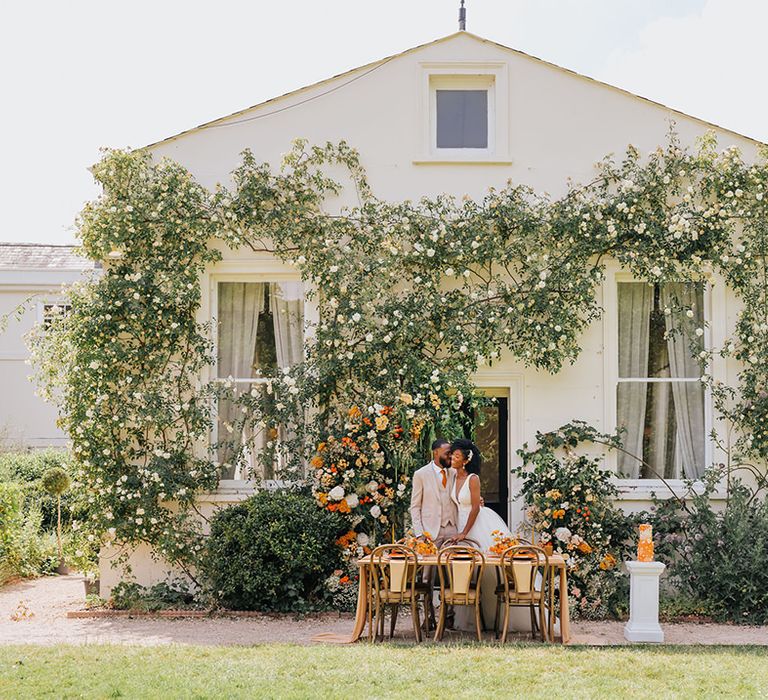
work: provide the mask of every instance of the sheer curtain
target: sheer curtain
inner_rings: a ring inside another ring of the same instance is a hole
[[[261,283],[246,283],[224,282],[218,285],[218,320],[219,324],[218,345],[218,378],[248,379],[252,377],[259,316],[264,311],[265,285]],[[238,443],[238,437],[230,433],[227,426],[231,426],[237,421],[236,406],[231,400],[224,400],[219,403],[218,423],[219,439],[231,439]],[[231,465],[221,473],[223,479],[243,478],[241,465]],[[219,448],[219,459],[221,463],[229,462],[233,456],[233,448]],[[237,389],[250,390],[250,384],[235,385]]]
[[[619,329],[619,378],[647,378],[648,364],[650,314],[653,302],[653,287],[644,283],[619,283],[618,287]],[[640,474],[640,462],[629,454],[642,458],[646,408],[647,384],[643,382],[619,382],[617,394],[617,424],[625,428],[624,439],[624,449],[631,454],[619,453],[618,464],[619,471],[628,478],[638,478]]]
[[[705,466],[704,392],[702,384],[698,381],[692,382],[671,382],[677,425],[675,451],[675,458],[686,478],[700,478],[703,474]],[[691,351],[689,339],[685,334],[678,333],[668,337],[668,351],[672,378],[689,378],[698,377],[700,372],[699,366]],[[701,291],[695,284],[665,284],[660,291],[664,306],[671,307],[676,299],[681,306],[694,309],[699,328],[703,323]],[[665,316],[667,332],[675,326],[674,314]]]
[[[279,282],[270,284],[270,301],[273,320],[276,350],[278,368],[290,367],[302,361],[303,357],[303,328],[304,324],[303,303],[303,286],[301,282]]]

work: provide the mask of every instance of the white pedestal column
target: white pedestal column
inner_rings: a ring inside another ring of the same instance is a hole
[[[653,642],[660,643],[664,641],[664,634],[659,624],[658,618],[659,610],[659,579],[666,567],[662,562],[649,562],[627,561],[623,563],[630,576],[630,618],[624,628],[624,635],[627,640],[634,642]]]

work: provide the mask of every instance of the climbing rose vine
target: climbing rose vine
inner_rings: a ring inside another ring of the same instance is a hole
[[[424,444],[434,433],[455,434],[468,425],[477,402],[470,377],[480,367],[508,353],[531,366],[554,373],[578,357],[582,332],[601,312],[596,293],[604,278],[604,262],[611,257],[639,278],[653,282],[696,281],[718,272],[743,304],[734,335],[722,348],[707,348],[701,360],[704,368],[715,352],[741,361],[738,387],[719,384],[704,370],[719,412],[732,422],[744,460],[768,458],[768,354],[768,272],[766,268],[766,154],[755,164],[745,163],[737,150],[718,151],[713,137],[706,137],[694,154],[682,148],[673,133],[667,146],[644,156],[631,147],[621,161],[602,161],[594,181],[554,200],[512,182],[477,201],[443,196],[411,202],[383,202],[372,194],[356,152],[344,143],[313,148],[299,140],[277,172],[245,151],[230,188],[204,189],[177,163],[154,163],[148,153],[109,151],[93,171],[104,193],[81,213],[79,228],[85,254],[104,263],[104,273],[70,291],[71,313],[31,339],[42,388],[56,400],[96,512],[92,527],[122,543],[147,542],[172,561],[192,563],[201,541],[197,517],[191,517],[196,493],[216,487],[218,446],[209,444],[216,399],[231,396],[242,409],[219,442],[231,441],[232,462],[242,458],[247,447],[234,436],[269,430],[271,447],[260,455],[265,474],[279,463],[285,474],[304,474],[309,460],[315,459],[315,492],[321,506],[342,502],[356,528],[371,525],[375,494],[367,495],[346,458],[374,460],[382,481],[378,495],[389,500],[423,455]],[[232,383],[204,379],[212,362],[212,328],[199,319],[201,276],[222,245],[270,252],[298,269],[318,310],[302,364],[263,376],[264,389],[235,394]],[[346,167],[360,205],[341,211],[331,210],[329,195],[341,193],[341,184],[327,175],[329,165]],[[413,415],[369,436],[359,422],[402,410],[403,394],[414,399]],[[352,439],[358,451],[331,466],[319,444]],[[392,431],[417,417],[425,416],[418,438],[398,443]]]

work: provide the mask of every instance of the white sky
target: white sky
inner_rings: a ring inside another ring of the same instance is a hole
[[[99,147],[137,147],[357,66],[456,31],[458,0],[184,0],[66,0],[1,0],[0,5],[0,96],[0,240],[73,243],[75,213],[98,192],[86,168],[99,158]],[[764,88],[767,51],[768,2],[764,0],[467,0],[469,31],[621,87],[753,137],[768,141],[768,92]]]

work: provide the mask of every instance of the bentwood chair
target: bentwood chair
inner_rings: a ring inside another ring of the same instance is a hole
[[[501,608],[504,607],[502,643],[506,642],[509,625],[510,611],[512,607],[526,607],[530,609],[532,637],[536,639],[537,625],[537,608],[539,626],[542,642],[547,640],[544,602],[548,591],[551,600],[553,592],[551,580],[549,558],[542,548],[532,545],[518,545],[506,549],[502,554],[498,571],[501,580],[496,589],[497,602],[494,628],[497,639],[499,635],[499,621]],[[553,633],[553,600],[549,602],[549,630]],[[536,588],[537,576],[540,572],[542,577],[540,590]]]
[[[390,605],[391,619],[389,638],[393,637],[400,605],[410,605],[414,631],[418,642],[422,640],[418,608],[419,599],[424,598],[425,615],[428,614],[429,587],[417,579],[418,559],[414,550],[401,544],[381,545],[372,551],[369,566],[369,639],[376,641],[383,639],[386,607]]]
[[[446,620],[446,611],[448,606],[465,606],[474,607],[476,628],[478,641],[482,641],[481,604],[481,586],[485,564],[485,557],[480,550],[472,547],[456,545],[443,548],[438,552],[437,567],[440,585],[441,604],[439,619],[434,640],[438,641],[442,639]]]

